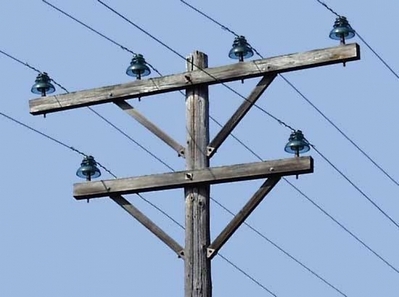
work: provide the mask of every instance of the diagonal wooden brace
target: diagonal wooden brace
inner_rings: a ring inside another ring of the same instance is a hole
[[[212,259],[240,226],[241,226],[248,217],[255,209],[261,202],[265,197],[274,187],[278,183],[281,178],[277,176],[278,177],[271,177],[264,182],[260,188],[245,205],[239,212],[230,222],[208,248],[207,251],[207,255],[209,259]]]
[[[146,128],[154,134],[172,148],[178,153],[178,156],[183,156],[184,158],[185,152],[185,148],[176,141],[166,133],[150,121],[140,113],[132,106],[128,103],[123,100],[121,101],[115,101],[114,103],[123,110],[131,116]]]
[[[168,246],[177,254],[179,258],[184,258],[184,249],[172,238],[165,232],[140,211],[135,207],[121,195],[113,195],[109,197],[119,205],[127,212],[131,215],[145,227],[161,240]]]
[[[263,77],[248,97],[240,106],[215,137],[208,146],[207,154],[210,159],[213,156],[224,141],[230,134],[260,97],[266,89],[273,81],[277,74],[270,74]]]

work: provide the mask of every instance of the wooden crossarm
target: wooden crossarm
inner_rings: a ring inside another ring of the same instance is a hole
[[[81,107],[134,98],[142,97],[184,89],[205,84],[210,85],[214,84],[263,76],[270,73],[274,74],[327,65],[357,60],[360,60],[360,47],[356,44],[349,44],[329,48],[314,50],[306,52],[286,55],[211,68],[204,70],[198,70],[143,80],[137,80],[132,82],[93,89],[46,97],[30,100],[30,113],[36,115],[49,113]]]
[[[283,176],[313,173],[313,159],[310,157],[300,157],[294,158],[269,161],[251,163],[192,170],[127,178],[96,181],[74,184],[74,197],[78,200],[111,196],[117,194],[119,195],[180,188],[197,185],[207,185],[241,181],[265,178],[272,176]]]

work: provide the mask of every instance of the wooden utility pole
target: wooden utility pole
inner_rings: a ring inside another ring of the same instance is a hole
[[[210,188],[209,184],[185,187],[185,224],[186,228],[185,247],[185,297],[212,297],[211,270],[211,261],[207,257],[207,248],[210,244]],[[207,155],[207,149],[209,142],[209,111],[208,86],[206,85],[186,89],[186,129],[187,133],[186,170],[204,169],[209,167],[209,159]],[[195,52],[187,58],[187,71],[194,71],[198,67],[204,69],[208,67],[207,56],[203,53]]]
[[[230,134],[273,81],[279,73],[299,70],[352,61],[360,59],[360,48],[356,43],[340,46],[240,63],[212,68],[208,68],[207,55],[195,51],[187,60],[187,71],[183,73],[136,81],[123,84],[30,100],[30,112],[35,115],[44,114],[87,106],[112,102],[141,124],[177,152],[178,156],[186,158],[186,170],[152,175],[79,183],[74,185],[74,196],[77,200],[109,197],[168,246],[180,258],[185,260],[185,297],[212,297],[211,261],[223,246],[280,180],[284,176],[313,173],[313,160],[310,156],[216,167],[209,167],[209,161]],[[179,188],[185,191],[185,244],[184,248],[144,214],[130,203],[123,195]],[[180,144],[136,110],[126,100],[174,91],[186,89],[186,119],[187,145]],[[225,183],[267,178],[264,182],[238,213],[214,240],[210,240],[210,185]],[[251,78],[262,77],[251,93],[211,141],[209,141],[209,110],[208,89],[209,85]]]

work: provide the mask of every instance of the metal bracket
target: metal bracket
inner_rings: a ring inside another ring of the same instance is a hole
[[[185,175],[185,179],[188,180],[193,180],[193,173],[186,173]]]
[[[182,147],[178,153],[178,157],[182,157],[185,158],[185,148]]]
[[[213,155],[215,152],[216,154],[215,148],[213,147],[208,146],[207,149],[207,156],[209,157]]]
[[[208,259],[213,258],[215,251],[215,249],[211,248],[207,248],[207,257]]]

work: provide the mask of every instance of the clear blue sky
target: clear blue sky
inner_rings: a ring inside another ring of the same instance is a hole
[[[183,296],[183,262],[161,242],[110,200],[101,198],[87,203],[74,201],[71,185],[79,180],[75,175],[81,156],[1,117],[0,128],[2,139],[1,153],[0,262],[0,295],[9,297],[36,296],[80,297],[131,296]],[[399,289],[399,274],[385,264],[285,182],[280,182],[248,220],[251,225],[348,296],[376,297],[397,297]],[[127,82],[132,79],[124,74],[132,55],[63,16],[38,0],[15,0],[2,5],[0,13],[0,49],[45,72],[71,91]],[[286,74],[287,78],[395,179],[399,180],[397,154],[399,143],[397,136],[399,102],[397,98],[399,82],[356,37],[362,49],[362,61],[308,70]],[[85,108],[48,115],[46,119],[29,115],[28,100],[36,97],[29,92],[37,73],[0,54],[2,74],[1,111],[51,135],[90,155],[121,177],[167,172],[167,168]],[[338,44],[327,37],[336,17],[314,0],[300,1],[204,1],[190,2],[246,38],[265,57],[333,46]],[[379,171],[279,77],[260,99],[259,105],[297,129],[303,130],[307,138],[363,191],[395,220],[399,222],[399,191],[397,186]],[[315,159],[315,173],[288,180],[395,267],[399,269],[399,229],[385,217],[316,153],[309,151]],[[232,63],[227,55],[234,37],[189,9],[178,0],[162,1],[114,1],[108,3],[183,55],[198,49],[208,54],[210,67]],[[342,296],[244,225],[220,252],[278,296]],[[186,67],[184,61],[108,11],[95,1],[69,1],[53,0],[54,4],[136,52],[142,53],[148,61],[164,74],[182,72]],[[328,2],[338,13],[347,16],[352,25],[393,68],[399,71],[398,44],[394,38],[399,26],[398,1],[351,1],[337,0]],[[289,157],[283,150],[290,131],[254,108],[233,133],[265,160]],[[135,107],[182,143],[185,139],[184,99],[178,92],[131,102]],[[183,169],[185,161],[115,106],[109,104],[94,108],[175,169]],[[214,296],[272,296],[217,256],[212,267]],[[236,213],[262,182],[257,181],[212,187],[212,197]],[[211,115],[221,122],[226,121],[243,100],[222,86],[210,87]],[[143,195],[182,223],[184,218],[183,191],[170,191]],[[230,137],[212,160],[213,166],[257,161],[255,157]],[[184,239],[183,230],[135,196],[130,200],[182,244]],[[212,231],[214,238],[232,217],[212,203]],[[257,80],[229,84],[243,95],[248,95]],[[210,135],[215,135],[219,128],[212,123]],[[104,170],[102,178],[112,178]]]

